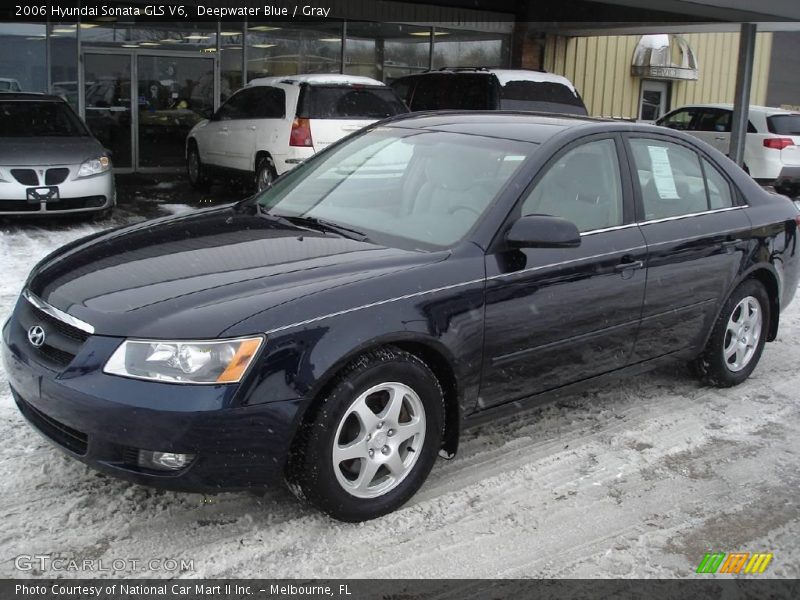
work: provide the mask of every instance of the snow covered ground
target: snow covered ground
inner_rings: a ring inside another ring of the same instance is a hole
[[[778,341],[768,345],[757,371],[748,382],[732,390],[703,389],[684,371],[658,371],[467,432],[455,461],[439,461],[421,492],[395,514],[361,525],[340,524],[302,505],[281,488],[260,495],[244,493],[208,496],[155,491],[105,477],[62,455],[28,427],[15,408],[0,368],[0,576],[81,576],[70,572],[17,571],[13,563],[16,556],[43,554],[62,558],[115,560],[192,559],[195,569],[185,572],[122,570],[117,575],[160,577],[690,577],[706,551],[774,552],[768,575],[775,577],[800,577],[800,411],[797,391],[800,386],[800,299],[785,312]],[[0,224],[0,321],[8,314],[30,268],[45,254],[67,242],[109,224],[8,222]],[[123,210],[114,219],[118,222],[138,219]],[[163,212],[181,212],[175,204]]]

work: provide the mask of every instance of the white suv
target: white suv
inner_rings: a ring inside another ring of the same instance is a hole
[[[786,110],[752,105],[749,109],[749,117],[744,156],[744,169],[761,184],[773,185],[778,192],[793,196],[800,194],[800,113]],[[668,113],[657,121],[658,125],[684,131],[707,142],[725,154],[729,154],[732,112],[734,107],[730,104],[685,105]]]
[[[270,185],[274,178],[345,136],[383,118],[406,112],[406,107],[392,89],[378,81],[367,77],[331,74],[257,78],[229,98],[209,120],[201,121],[189,132],[186,143],[187,170],[191,184],[198,188],[206,186],[214,175],[231,175],[242,174],[252,177],[256,188],[261,190]]]

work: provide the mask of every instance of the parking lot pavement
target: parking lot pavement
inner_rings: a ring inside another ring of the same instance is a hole
[[[800,383],[800,298],[784,313],[778,341],[768,345],[754,376],[739,387],[723,390],[700,387],[684,369],[659,371],[576,396],[465,433],[456,459],[438,462],[423,489],[401,511],[359,526],[335,522],[298,502],[285,490],[212,496],[157,491],[111,479],[61,455],[23,422],[4,383],[0,384],[0,457],[3,501],[0,511],[0,576],[74,577],[99,575],[91,572],[18,571],[14,557],[37,554],[95,560],[172,558],[194,561],[185,572],[135,570],[129,566],[115,574],[142,577],[674,577],[693,576],[705,552],[773,552],[767,576],[800,578],[800,405],[796,396]],[[101,228],[201,206],[204,197],[156,182],[153,188],[131,186],[133,202],[123,198],[117,214],[109,221],[0,221],[0,256],[3,278],[0,288],[0,322],[9,312],[31,267],[44,255],[71,240]]]

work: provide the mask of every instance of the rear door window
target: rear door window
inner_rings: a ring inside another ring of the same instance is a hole
[[[520,80],[518,81],[509,81],[500,86],[500,109],[507,110],[523,110],[566,113],[584,115],[588,114],[580,95],[572,88],[559,82]]]
[[[657,139],[633,138],[630,142],[637,172],[644,210],[644,220],[647,221],[701,212],[708,210],[708,202],[703,174],[697,153],[681,145]]]
[[[494,95],[492,77],[488,74],[463,74],[437,74],[420,76],[409,107],[414,111],[433,110],[490,110],[494,108]]]
[[[405,105],[391,88],[380,86],[323,86],[316,85],[304,87],[301,97],[297,117],[313,119],[380,119],[407,112]]]
[[[800,114],[789,114],[785,115],[774,115],[767,118],[768,129],[770,133],[795,136],[800,135]]]
[[[646,221],[704,212],[710,210],[734,207],[734,201],[730,183],[710,161],[701,157],[694,150],[678,144],[656,139],[634,138],[630,142],[637,172]]]

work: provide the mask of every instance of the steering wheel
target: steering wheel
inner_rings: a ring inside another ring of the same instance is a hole
[[[451,207],[449,211],[451,215],[455,214],[458,210],[465,210],[471,212],[480,218],[481,212],[473,207],[466,205],[456,205]]]

